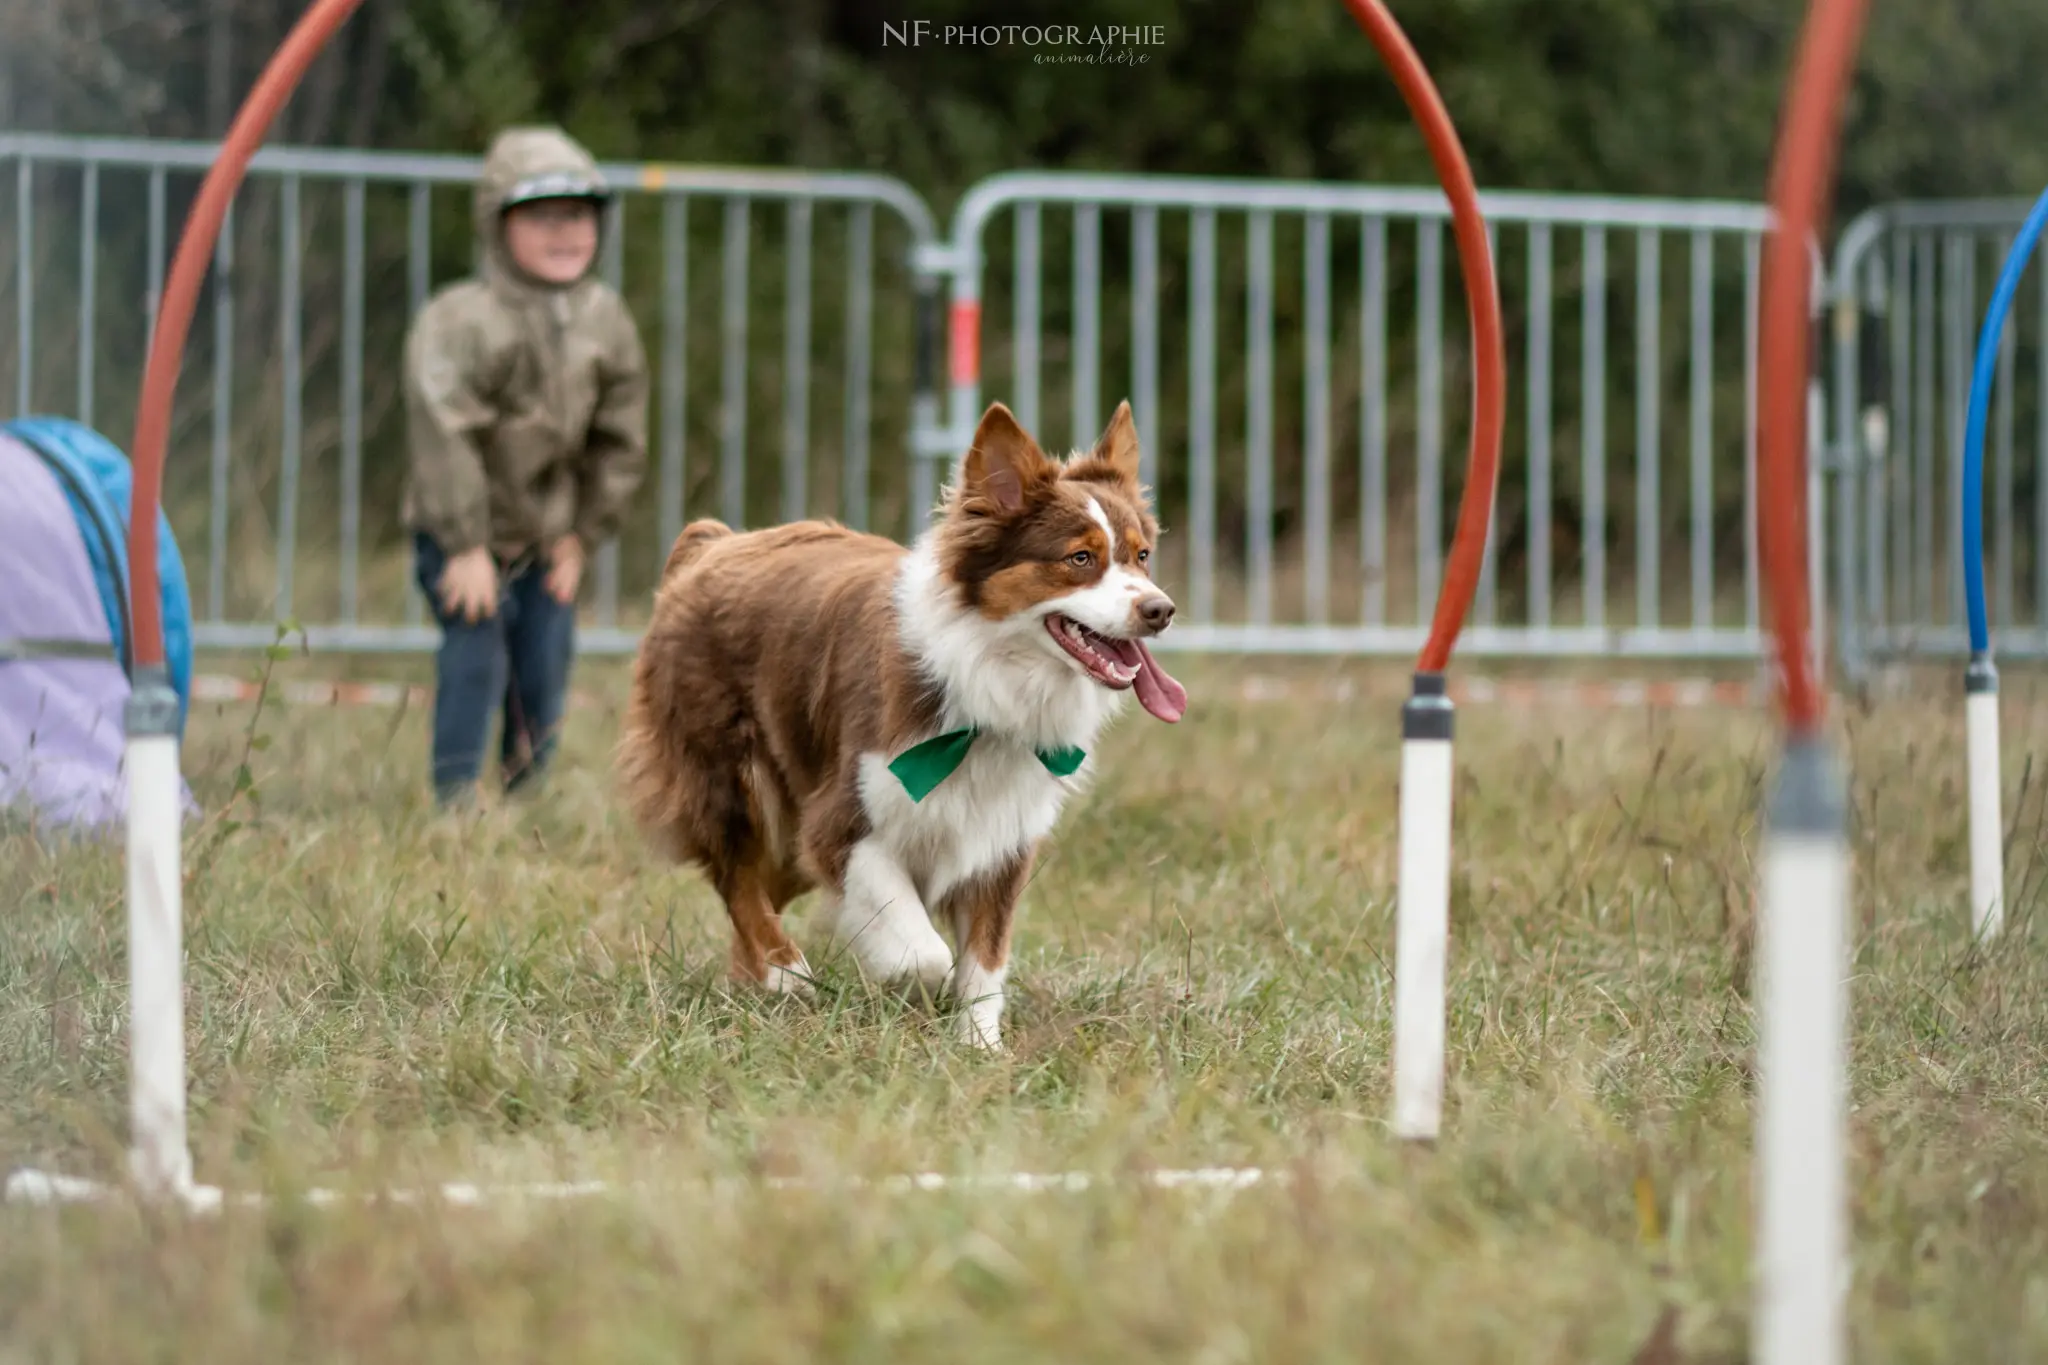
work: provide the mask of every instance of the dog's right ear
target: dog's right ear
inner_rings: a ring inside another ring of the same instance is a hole
[[[1028,494],[1058,471],[1005,405],[999,402],[991,404],[981,419],[964,460],[960,484],[961,509],[1008,515],[1023,509]]]

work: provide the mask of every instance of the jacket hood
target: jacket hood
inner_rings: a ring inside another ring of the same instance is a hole
[[[548,126],[506,128],[491,142],[474,195],[473,222],[486,275],[494,285],[513,285],[522,292],[545,289],[514,266],[503,244],[501,217],[504,210],[519,202],[552,197],[588,197],[602,201],[610,199],[610,189],[590,152],[558,128]]]

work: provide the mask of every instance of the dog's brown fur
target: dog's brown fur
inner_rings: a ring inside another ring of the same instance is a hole
[[[640,823],[667,854],[703,869],[727,906],[735,932],[730,966],[735,977],[761,983],[805,960],[780,923],[785,906],[814,886],[840,890],[850,851],[870,830],[858,783],[862,754],[891,754],[933,733],[946,699],[901,642],[894,590],[907,550],[891,541],[815,520],[738,535],[716,520],[688,525],[671,550],[637,660],[618,762],[628,799]],[[992,620],[1076,590],[1115,564],[1138,572],[1157,532],[1138,483],[1135,429],[1125,404],[1094,450],[1063,465],[1048,458],[999,403],[982,420],[934,541],[940,572],[964,605]],[[994,972],[1006,965],[1012,918],[1034,851],[1028,846],[952,889],[931,912],[953,929],[957,948]],[[1113,534],[1087,509],[1093,495]],[[1092,566],[1077,568],[1072,556],[1091,550]]]
[[[731,955],[734,974],[762,982],[770,965],[791,966],[802,956],[780,928],[781,910],[804,891],[839,880],[847,852],[865,831],[854,769],[863,748],[888,747],[933,721],[937,700],[911,674],[896,641],[889,589],[903,550],[891,541],[827,523],[805,522],[739,535],[715,520],[687,526],[672,550],[636,666],[619,763],[632,807],[673,858],[702,867],[729,908],[736,935]]]

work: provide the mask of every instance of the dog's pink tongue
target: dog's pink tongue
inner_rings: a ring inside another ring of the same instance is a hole
[[[1159,667],[1149,650],[1140,642],[1132,642],[1137,644],[1139,670],[1133,685],[1137,698],[1145,710],[1160,720],[1171,723],[1181,720],[1186,710],[1187,694],[1183,686]]]

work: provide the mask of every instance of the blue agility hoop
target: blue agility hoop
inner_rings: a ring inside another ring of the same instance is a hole
[[[1990,651],[1983,560],[1983,448],[1987,414],[1999,346],[2010,309],[2036,244],[2048,226],[2048,193],[2043,194],[2027,217],[2005,259],[1979,338],[1969,399],[1963,450],[1962,492],[1963,496],[1962,530],[1966,596],[1970,649],[1974,658],[1986,655]]]

